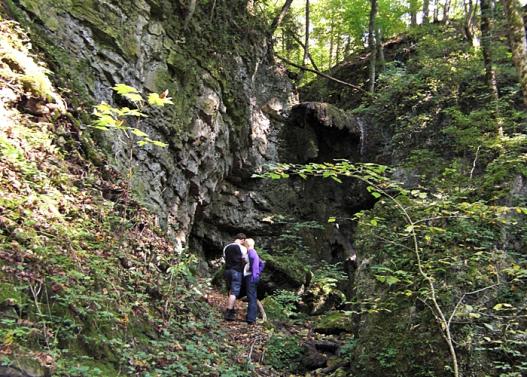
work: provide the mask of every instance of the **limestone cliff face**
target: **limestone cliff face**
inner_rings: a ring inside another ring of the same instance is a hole
[[[58,73],[84,102],[115,101],[111,88],[117,83],[125,83],[145,92],[169,89],[176,106],[153,115],[140,126],[152,137],[168,143],[168,148],[147,147],[133,151],[133,163],[135,170],[133,186],[136,193],[159,214],[160,222],[180,245],[186,245],[197,213],[200,218],[214,200],[221,200],[217,212],[224,214],[223,208],[244,195],[237,186],[264,163],[278,159],[277,138],[288,110],[296,101],[293,89],[282,70],[268,59],[266,35],[261,21],[247,12],[244,1],[199,3],[185,30],[185,21],[189,15],[184,1],[153,0],[124,1],[86,0],[8,0],[10,11],[30,28],[34,39],[47,54],[53,70]],[[127,164],[127,143],[115,135],[102,135],[116,157],[116,163],[124,169]],[[237,218],[229,229],[222,229],[221,237],[238,226]]]
[[[153,0],[126,1],[82,0],[8,0],[10,11],[32,31],[32,39],[46,54],[51,68],[71,91],[70,96],[82,110],[90,112],[88,104],[103,101],[119,103],[111,88],[117,83],[132,85],[143,92],[169,90],[176,104],[165,110],[150,114],[140,127],[153,138],[166,142],[169,148],[146,147],[135,149],[132,155],[134,174],[132,187],[138,197],[158,214],[160,223],[179,246],[189,246],[209,259],[221,255],[221,245],[235,233],[243,231],[258,238],[260,245],[271,246],[286,224],[309,220],[325,223],[329,216],[349,218],[357,208],[364,208],[371,199],[354,183],[338,184],[321,180],[269,182],[252,179],[251,175],[268,163],[280,161],[326,161],[336,158],[364,159],[372,150],[364,122],[323,104],[297,104],[297,97],[284,69],[270,59],[268,35],[263,21],[249,12],[244,1],[199,3],[191,18],[185,1]],[[330,224],[318,232],[306,234],[309,252],[316,259],[341,260],[353,254],[350,239],[353,230],[350,222],[337,228]],[[117,166],[128,172],[130,152],[127,141],[118,135],[95,133],[111,149]]]

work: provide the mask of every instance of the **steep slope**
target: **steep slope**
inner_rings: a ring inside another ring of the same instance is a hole
[[[166,240],[156,224],[156,217],[131,199],[127,185],[113,183],[123,179],[111,168],[98,168],[86,159],[81,147],[90,143],[79,126],[80,122],[65,110],[65,102],[48,78],[49,72],[32,52],[27,36],[15,22],[0,20],[0,340],[0,376],[85,376],[150,375],[164,376],[185,375],[248,375],[244,359],[238,364],[240,352],[234,345],[226,343],[218,321],[220,317],[203,298],[207,286],[195,278],[197,259],[174,253],[174,244]]]

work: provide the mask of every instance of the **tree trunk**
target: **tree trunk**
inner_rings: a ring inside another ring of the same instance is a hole
[[[271,35],[275,32],[275,30],[279,27],[288,11],[293,1],[294,0],[286,0],[280,12],[274,19],[270,27],[270,31]]]
[[[447,24],[449,21],[449,17],[451,2],[451,0],[445,0],[445,2],[443,10],[443,23]]]
[[[437,23],[439,20],[439,0],[435,0],[434,3],[433,21],[435,23]]]
[[[248,0],[247,3],[246,8],[249,15],[254,16],[255,16],[256,13],[255,12],[254,0]]]
[[[307,55],[312,66],[313,66],[314,70],[319,71],[319,69],[310,52],[308,52]],[[291,34],[292,37],[294,41],[298,43],[302,48],[303,49],[305,49],[305,46],[301,40],[295,34]]]
[[[464,24],[463,28],[465,37],[470,44],[474,46],[474,28],[473,5],[473,0],[463,0],[464,18]]]
[[[384,67],[385,61],[383,45],[383,35],[381,27],[377,27],[376,30],[376,43],[377,49],[376,47],[377,53],[377,71],[380,73],[384,71]]]
[[[428,24],[429,22],[429,10],[430,0],[423,0],[423,10],[422,8],[423,14],[423,24]]]
[[[346,40],[346,44],[344,50],[344,59],[345,59],[350,55],[351,47],[351,37],[348,33]]]
[[[373,94],[375,90],[376,66],[376,56],[375,29],[375,22],[377,11],[377,0],[370,0],[371,5],[370,16],[369,15],[368,43],[370,52],[369,77],[369,92]]]
[[[342,38],[341,35],[340,25],[337,31],[337,37],[336,42],[337,40],[336,47],[336,56],[335,63],[338,64],[340,60],[341,41]]]
[[[503,0],[508,25],[509,37],[512,51],[513,61],[519,76],[519,80],[523,95],[525,105],[527,105],[527,43],[525,31],[525,25],[522,16],[523,15],[521,6],[518,0]]]
[[[185,30],[188,29],[189,24],[192,17],[195,11],[196,7],[197,0],[191,0],[189,6],[188,12],[184,22],[184,28]]]
[[[282,38],[282,53],[285,53],[287,57],[288,59],[289,57],[289,53],[286,49],[286,37],[285,32],[282,28],[281,32]]]
[[[305,36],[304,53],[302,61],[302,65],[305,66],[308,58],[309,52],[309,40],[310,30],[309,32],[310,26],[310,4],[309,0],[306,0],[305,9]]]
[[[418,5],[416,1],[417,0],[411,0],[409,3],[410,10],[411,26],[416,26],[417,24],[417,15]]]
[[[332,16],[331,20],[330,29],[330,37],[329,56],[328,69],[330,69],[331,68],[334,51],[334,20]]]
[[[485,70],[485,75],[487,84],[491,92],[494,101],[498,101],[498,91],[496,79],[496,72],[493,65],[493,61],[491,45],[492,39],[492,12],[490,0],[480,0],[481,10],[481,42],[482,52]]]

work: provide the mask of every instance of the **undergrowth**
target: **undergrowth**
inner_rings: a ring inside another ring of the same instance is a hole
[[[66,113],[65,104],[47,77],[47,71],[30,51],[27,37],[14,22],[0,21],[0,28],[0,284],[0,363],[5,366],[43,371],[58,376],[111,376],[116,375],[165,376],[184,375],[241,376],[249,373],[242,361],[237,361],[238,349],[225,343],[217,316],[201,298],[207,283],[196,278],[197,259],[176,252],[156,226],[157,219],[129,198],[127,184],[117,185],[119,175],[110,169],[95,168],[79,151],[79,128],[72,116]],[[56,133],[59,128],[63,131],[60,137]]]

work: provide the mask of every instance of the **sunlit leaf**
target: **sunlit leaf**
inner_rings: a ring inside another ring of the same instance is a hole
[[[138,93],[138,90],[133,87],[123,84],[118,84],[113,87],[113,90],[117,92],[118,94],[123,95],[134,93]]]
[[[141,137],[147,137],[148,135],[142,131],[136,128],[134,128],[130,131],[135,135]]]
[[[162,107],[167,104],[173,104],[172,99],[171,97],[164,97],[160,95],[157,93],[150,93],[148,97],[148,103],[153,106],[157,106]]]
[[[123,94],[123,98],[124,97],[128,99],[133,102],[138,103],[136,102],[141,102],[143,99],[141,95],[136,93],[126,93],[128,94]]]

